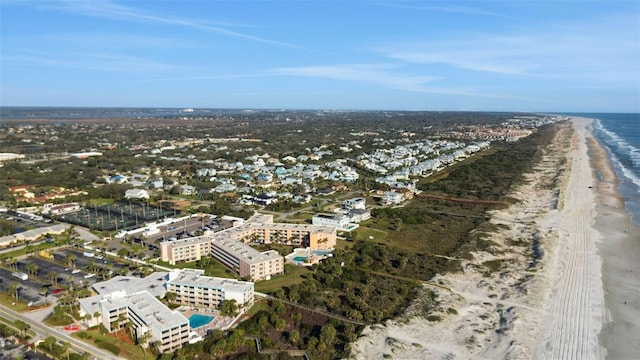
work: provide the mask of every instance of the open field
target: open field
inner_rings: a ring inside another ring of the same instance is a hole
[[[255,291],[269,293],[292,285],[302,283],[306,277],[310,275],[311,271],[304,267],[285,264],[285,275],[274,277],[270,280],[257,282],[255,285]]]

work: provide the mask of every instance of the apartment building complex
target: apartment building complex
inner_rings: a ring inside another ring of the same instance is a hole
[[[125,290],[101,296],[99,303],[102,319],[102,323],[109,332],[113,332],[125,327],[129,320],[133,325],[133,329],[136,339],[140,339],[148,332],[149,337],[148,343],[156,342],[159,353],[171,352],[180,348],[189,341],[190,328],[188,319],[177,311],[172,311],[147,291],[141,291],[127,295]]]
[[[173,270],[168,274],[167,291],[177,294],[175,302],[180,304],[198,307],[216,308],[223,300],[235,300],[240,310],[243,311],[251,307],[254,302],[254,286],[253,282],[240,281],[232,279],[204,276],[204,270],[194,269],[183,269],[179,270]]]
[[[181,261],[198,261],[202,256],[211,255],[224,264],[238,273],[242,278],[246,277],[256,281],[269,279],[273,275],[283,274],[284,270],[284,258],[275,251],[258,252],[246,243],[260,243],[264,244],[281,243],[297,246],[306,246],[313,250],[334,248],[336,243],[336,228],[329,226],[318,226],[302,224],[295,224],[273,223],[273,215],[256,214],[246,221],[234,223],[234,227],[209,235],[172,241],[167,241],[160,244],[161,259],[173,265]]]
[[[284,258],[276,250],[269,250],[264,252],[260,252],[249,246],[241,242],[229,239],[212,242],[212,255],[223,264],[237,272],[241,277],[252,279],[253,281],[268,280],[274,275],[278,275],[284,273]]]

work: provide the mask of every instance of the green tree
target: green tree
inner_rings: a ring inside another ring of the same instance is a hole
[[[165,298],[168,303],[173,303],[177,298],[178,296],[179,295],[174,292],[167,291],[165,295]]]
[[[71,344],[68,342],[64,342],[62,348],[62,352],[66,354],[66,356],[67,360],[69,360],[69,351],[71,347]]]
[[[8,295],[17,299],[18,293],[19,284],[16,282],[12,282],[9,287],[8,286],[7,293]]]
[[[337,332],[335,328],[332,324],[329,323],[324,325],[321,329],[320,336],[320,344],[324,345],[325,348],[331,348],[336,338]]]
[[[226,316],[233,317],[231,316],[236,316],[238,312],[238,307],[236,303],[236,300],[232,299],[233,300],[223,300],[220,305],[219,307],[221,315]]]
[[[65,257],[65,262],[67,265],[68,266],[74,269],[75,269],[75,265],[76,255],[72,253],[67,253],[67,255]]]
[[[30,325],[25,322],[21,320],[16,320],[14,323],[16,327],[20,332],[20,333],[23,338],[26,337],[28,329],[30,328]]]
[[[141,346],[146,357],[146,350],[149,346],[148,341],[150,340],[151,336],[151,332],[152,331],[148,330],[144,332],[138,341],[138,342]]]
[[[300,334],[297,330],[293,329],[295,330],[290,331],[288,335],[288,339],[290,343],[294,346],[296,346],[298,343],[300,339]]]
[[[53,347],[57,342],[56,338],[52,336],[48,336],[44,339],[43,344],[44,346],[49,349],[49,353],[52,354],[53,354]]]
[[[30,275],[37,276],[38,271],[39,267],[38,264],[34,263],[30,263],[26,265],[26,267],[27,271]]]
[[[55,285],[57,284],[57,280],[58,274],[56,273],[51,272],[47,274],[46,277],[49,281],[51,285]]]

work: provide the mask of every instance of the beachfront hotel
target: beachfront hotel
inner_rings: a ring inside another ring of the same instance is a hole
[[[196,261],[207,255],[211,255],[219,261],[235,271],[243,278],[249,278],[254,281],[267,280],[284,272],[284,258],[275,251],[271,250],[263,252],[258,252],[246,243],[252,243],[269,244],[274,243],[308,247],[312,250],[331,249],[335,247],[336,241],[336,228],[329,226],[319,226],[300,224],[273,223],[273,215],[256,214],[246,221],[235,221],[233,227],[208,235],[172,241],[165,241],[160,244],[161,260],[174,265],[178,262]]]
[[[216,308],[225,300],[235,300],[241,312],[253,306],[254,300],[254,283],[232,279],[204,276],[204,270],[194,269],[181,269],[179,270],[173,270],[168,274],[167,291],[176,294],[175,303],[197,307]]]

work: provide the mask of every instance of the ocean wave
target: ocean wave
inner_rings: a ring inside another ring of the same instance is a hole
[[[595,119],[593,127],[609,138],[601,138],[610,148],[610,152],[614,152],[623,155],[627,156],[630,160],[634,167],[640,167],[640,149],[632,145],[627,141],[614,132],[604,127],[600,119]],[[616,151],[612,151],[614,147]]]
[[[607,144],[605,142],[605,147],[606,147],[610,156],[610,160],[615,164],[614,168],[620,169],[617,172],[619,176],[623,176],[629,181],[635,185],[640,190],[640,178],[630,169],[623,164],[623,163]]]

